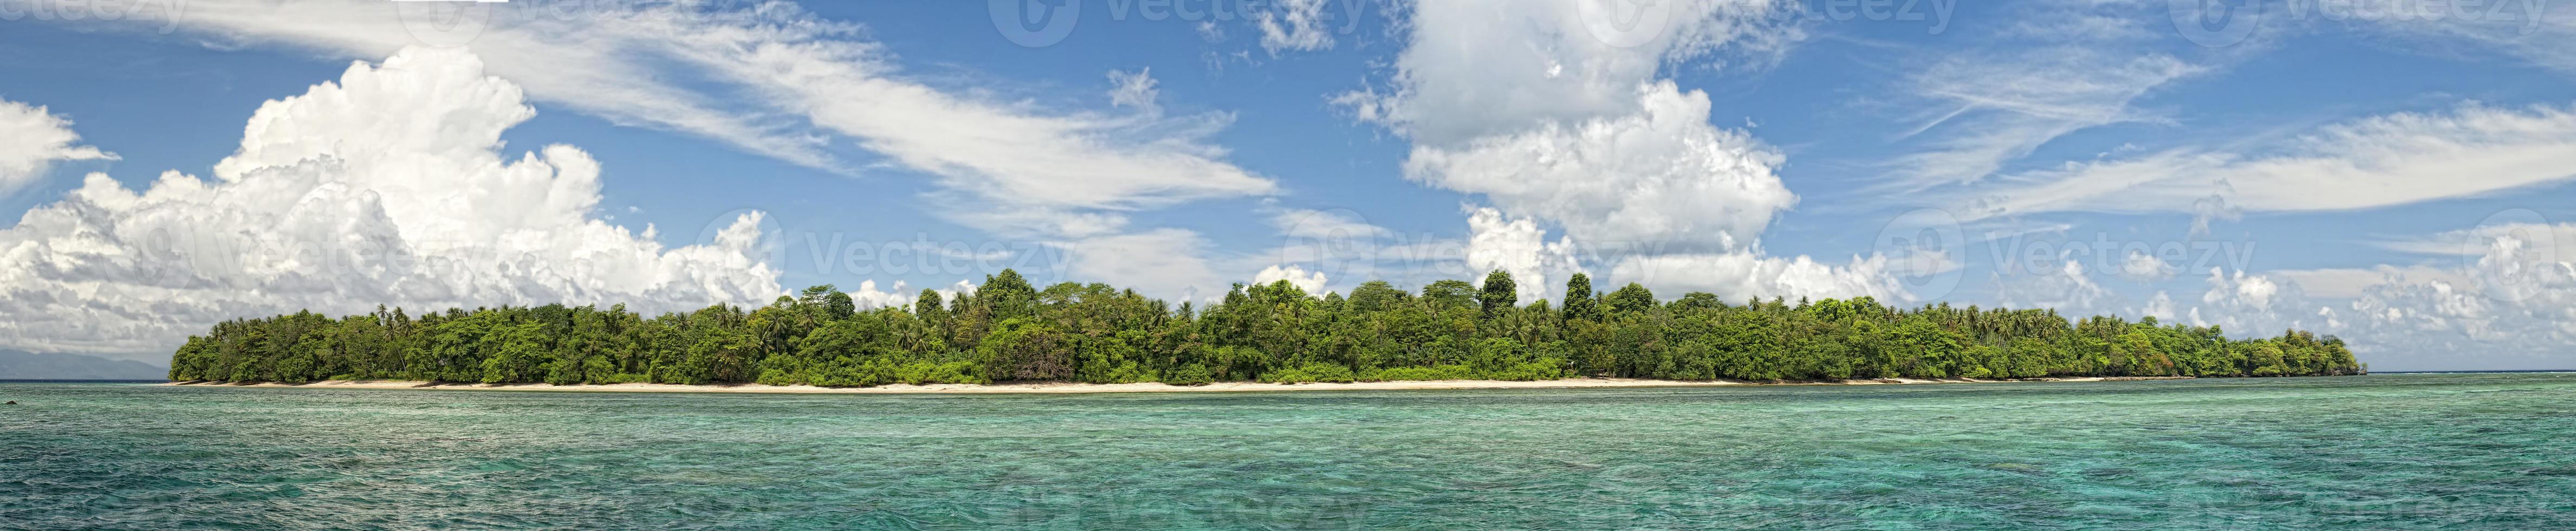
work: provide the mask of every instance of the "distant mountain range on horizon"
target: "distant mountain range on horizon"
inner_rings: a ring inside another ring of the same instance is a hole
[[[23,352],[0,350],[0,380],[154,380],[167,378],[168,371],[166,367],[133,360],[119,360],[80,354],[36,354]]]

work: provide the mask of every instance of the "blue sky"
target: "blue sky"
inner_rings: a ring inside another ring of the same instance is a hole
[[[872,304],[905,304],[918,289],[960,290],[1007,265],[1043,281],[1109,282],[1164,297],[1214,297],[1231,283],[1288,279],[1324,292],[1382,278],[1405,286],[1508,269],[1533,299],[1552,297],[1571,272],[1732,299],[1872,296],[1897,303],[2037,307],[2224,326],[2241,335],[2299,327],[2344,336],[2379,370],[2576,368],[2576,277],[2558,243],[2576,239],[2568,179],[2576,170],[2576,15],[2548,2],[2231,1],[2197,14],[2194,2],[1668,1],[1641,8],[1616,0],[1486,2],[1374,0],[743,3],[689,8],[604,2],[427,3],[167,0],[102,14],[80,2],[13,2],[0,15],[1,65],[0,190],[0,261],[9,264],[0,348],[152,359],[215,320],[301,310],[625,302],[653,311],[765,300],[804,285],[835,283]],[[998,25],[996,19],[1077,9],[1060,35]],[[864,251],[939,249],[983,259],[936,265]]]

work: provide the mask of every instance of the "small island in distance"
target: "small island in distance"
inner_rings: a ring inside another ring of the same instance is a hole
[[[2221,329],[2105,316],[2069,320],[2050,310],[1960,309],[1942,305],[1900,310],[1870,298],[1728,303],[1703,292],[1664,302],[1638,283],[1597,295],[1586,275],[1573,275],[1561,303],[1519,304],[1512,276],[1498,270],[1481,285],[1443,279],[1412,294],[1379,280],[1317,298],[1286,282],[1238,287],[1204,308],[1168,303],[1102,284],[1061,283],[1040,291],[1014,271],[1004,269],[972,293],[946,298],[929,289],[912,306],[859,311],[848,294],[820,285],[754,310],[725,305],[649,318],[623,308],[556,305],[449,311],[413,317],[397,309],[335,319],[312,313],[224,322],[174,353],[169,378],[181,384],[294,384],[383,381],[571,386],[652,384],[859,388],[906,384],[934,392],[1016,383],[1138,391],[1145,384],[1236,390],[1259,384],[1466,381],[1497,382],[1496,387],[1528,387],[1563,381],[1594,387],[1869,380],[1890,382],[2356,375],[2367,372],[2339,338],[2292,330],[2274,338],[2230,339]]]

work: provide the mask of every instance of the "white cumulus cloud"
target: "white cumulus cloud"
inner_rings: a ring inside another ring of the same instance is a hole
[[[1668,81],[1638,87],[1641,114],[1563,124],[1547,122],[1525,132],[1484,137],[1457,149],[1417,146],[1406,165],[1408,178],[1441,188],[1482,195],[1508,214],[1543,218],[1561,225],[1569,237],[1597,244],[1661,244],[1688,250],[1729,250],[1758,238],[1776,213],[1795,205],[1797,199],[1773,171],[1785,157],[1741,132],[1722,130],[1709,125],[1710,103],[1704,93],[1681,91]]]
[[[620,303],[645,312],[681,310],[717,303],[759,304],[781,293],[757,212],[711,227],[711,243],[666,249],[650,226],[640,234],[598,220],[601,165],[577,147],[557,145],[510,157],[499,135],[534,115],[518,85],[486,74],[483,61],[460,50],[407,49],[378,64],[354,63],[338,81],[315,85],[304,95],[267,102],[252,116],[236,153],[216,163],[211,180],[170,171],[139,192],[97,173],[59,202],[34,208],[0,239],[0,346],[28,350],[128,354],[159,354],[218,321],[306,310],[347,315],[390,303],[421,311],[457,306]]]
[[[1255,285],[1268,285],[1285,280],[1314,298],[1323,296],[1329,281],[1323,272],[1309,272],[1297,265],[1274,265],[1266,268],[1256,274],[1251,282]]]
[[[1390,126],[1422,145],[1454,147],[1491,135],[1516,133],[1552,123],[1565,124],[1637,114],[1642,107],[1637,88],[1656,79],[1667,64],[1728,55],[1768,57],[1803,36],[1792,27],[1774,23],[1770,14],[1784,3],[1767,0],[1672,0],[1635,6],[1661,13],[1658,24],[1639,26],[1639,34],[1602,34],[1593,27],[1606,14],[1587,10],[1616,2],[1531,1],[1425,0],[1408,4],[1408,44],[1395,61],[1392,85],[1385,91],[1363,90],[1335,98],[1362,118]]]
[[[906,283],[899,281],[886,290],[880,290],[875,280],[864,280],[857,289],[844,291],[852,300],[856,309],[860,311],[869,311],[886,308],[901,308],[908,307],[917,301],[918,292],[908,289]]]
[[[721,141],[744,151],[827,170],[856,173],[839,148],[852,145],[883,161],[866,168],[898,168],[930,178],[927,211],[1004,238],[1044,242],[1077,254],[1142,253],[1205,270],[1207,258],[1186,229],[1131,227],[1129,213],[1194,201],[1275,195],[1277,182],[1226,161],[1230,151],[1207,140],[1231,124],[1222,112],[1167,117],[1147,106],[1143,71],[1123,79],[1126,104],[1091,110],[1025,96],[1002,85],[950,86],[907,72],[888,45],[867,39],[865,26],[818,17],[792,2],[768,1],[712,8],[664,3],[583,3],[571,17],[528,2],[460,5],[461,14],[420,7],[421,3],[333,0],[282,3],[266,0],[192,1],[177,27],[221,46],[279,43],[370,59],[413,45],[463,47],[484,58],[491,73],[515,81],[534,100],[621,123],[673,130]],[[1223,284],[1189,284],[1223,277],[1135,278],[1140,289],[1165,296],[1188,289],[1223,289]],[[1094,256],[1075,263],[1109,267],[1124,257]],[[1175,247],[1144,248],[1158,241]]]
[[[1752,250],[1722,253],[1687,253],[1631,256],[1617,262],[1610,277],[1620,282],[1637,282],[1659,291],[1658,295],[1669,299],[1683,291],[1709,292],[1731,302],[1757,298],[1816,299],[1870,296],[1890,304],[1903,303],[1884,257],[1856,258],[1840,266],[1806,257],[1773,257]]]
[[[117,160],[117,155],[89,146],[77,145],[80,137],[70,129],[71,122],[48,112],[48,108],[0,99],[0,197],[5,197],[32,184],[56,162],[86,160]]]
[[[1481,287],[1485,274],[1497,270],[1509,273],[1514,279],[1516,295],[1523,302],[1560,298],[1550,293],[1563,293],[1550,288],[1569,280],[1573,273],[1584,272],[1577,261],[1575,245],[1571,238],[1561,237],[1555,242],[1547,242],[1544,231],[1531,218],[1508,219],[1500,211],[1490,208],[1479,208],[1470,213],[1470,237],[1466,243],[1464,260],[1472,273],[1470,280]]]
[[[1992,280],[2001,303],[2006,307],[2021,308],[2054,309],[2066,315],[2112,314],[2124,301],[2121,297],[2092,279],[2086,267],[2080,262],[2061,253],[2059,266],[2044,270],[2036,270],[2024,275],[1995,274]]]
[[[2234,335],[2273,335],[2290,328],[2341,336],[2367,361],[2382,369],[2558,369],[2576,361],[2563,347],[2576,339],[2576,264],[2540,252],[2540,247],[2502,236],[2489,240],[2492,245],[2455,267],[2418,266],[2405,268],[2384,266],[2369,270],[2315,270],[2261,273],[2210,271],[2207,290],[2187,314],[2194,324],[2222,326]],[[2334,301],[2316,299],[2302,282],[2325,282]]]
[[[1640,282],[1671,295],[1684,291],[1710,291],[1729,298],[1886,295],[1890,286],[1884,258],[1859,258],[1839,266],[1804,257],[1773,257],[1761,251],[1758,241],[1777,214],[1798,204],[1777,173],[1786,156],[1743,131],[1713,126],[1716,111],[1705,92],[1683,89],[1666,77],[1670,68],[1726,67],[1727,59],[1765,62],[1804,36],[1797,27],[1771,15],[1789,4],[1764,0],[1677,1],[1630,5],[1634,14],[1594,10],[1617,2],[1500,2],[1430,0],[1412,3],[1407,26],[1409,44],[1395,61],[1387,84],[1337,95],[1332,101],[1362,121],[1384,126],[1414,142],[1404,170],[1408,180],[1481,198],[1489,205],[1470,209],[1465,265],[1479,273],[1496,268],[1514,273],[1524,300],[1551,297],[1571,273],[1595,266],[1611,271],[1610,283]]]

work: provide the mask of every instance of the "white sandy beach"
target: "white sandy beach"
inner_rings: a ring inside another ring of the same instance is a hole
[[[1865,385],[2030,382],[2078,382],[2175,378],[2112,378],[2090,377],[2005,380],[1989,379],[1925,379],[1901,378],[1782,383],[1735,381],[1682,381],[1606,378],[1583,378],[1548,381],[1484,381],[1478,380],[1279,384],[1228,382],[1197,386],[1176,386],[1157,383],[1110,384],[1056,383],[892,385],[860,388],[747,384],[729,385],[691,385],[639,383],[588,385],[444,383],[411,381],[327,381],[298,384],[260,383],[176,382],[161,384],[176,386],[327,389],[399,389],[564,392],[746,393],[795,394],[1073,394],[1096,393],[1344,391],[1510,389],[1727,387],[1765,385]]]

